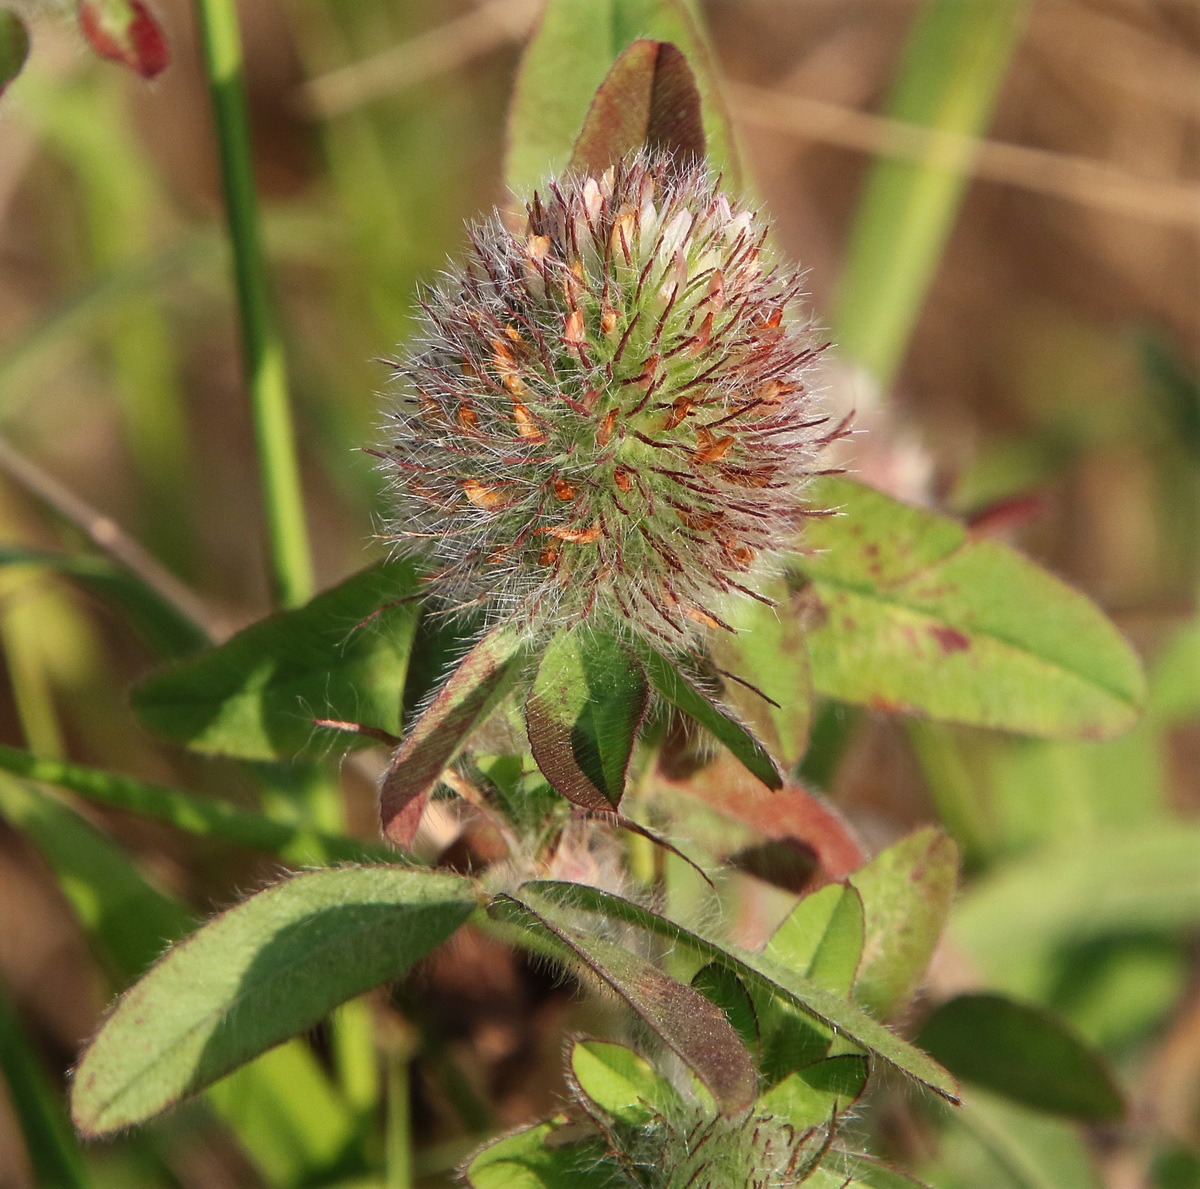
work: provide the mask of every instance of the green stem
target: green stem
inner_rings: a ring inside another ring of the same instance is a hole
[[[198,0],[197,11],[203,59],[210,87],[220,155],[222,183],[233,254],[244,360],[252,405],[270,551],[271,567],[277,601],[284,607],[301,605],[311,596],[312,576],[288,391],[284,354],[268,284],[261,239],[242,71],[242,53],[234,0]]]
[[[412,1140],[409,1077],[410,1058],[408,1053],[397,1052],[387,1055],[387,1118],[386,1141],[386,1189],[412,1189]]]

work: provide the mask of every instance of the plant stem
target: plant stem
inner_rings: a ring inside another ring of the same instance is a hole
[[[209,82],[220,155],[222,185],[233,254],[244,362],[252,405],[275,598],[285,608],[305,602],[311,594],[312,576],[288,391],[284,354],[268,284],[261,238],[244,89],[241,45],[234,0],[197,0],[197,16],[204,63]]]

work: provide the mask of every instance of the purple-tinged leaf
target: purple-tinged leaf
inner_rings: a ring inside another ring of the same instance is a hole
[[[621,801],[632,751],[647,708],[649,692],[644,671],[629,650],[612,637],[583,627],[557,634],[544,653],[525,705],[526,726],[532,754],[547,781],[564,797],[587,810],[614,810]]]
[[[522,886],[523,898],[537,897],[538,904],[548,901],[585,912],[597,913],[639,926],[695,950],[702,957],[725,964],[753,988],[765,987],[840,1032],[843,1036],[953,1102],[957,1102],[957,1087],[952,1077],[940,1065],[850,1003],[761,954],[752,953],[698,929],[689,928],[626,899],[594,887],[555,881],[532,881]]]
[[[170,52],[160,25],[143,0],[80,0],[78,7],[79,27],[94,51],[101,57],[124,64],[146,79],[155,78],[169,64]]]
[[[555,901],[537,895],[531,889],[547,885],[528,885],[518,895],[502,894],[494,899],[488,913],[499,921],[517,927],[525,944],[555,959],[583,965],[625,1000],[663,1042],[696,1074],[724,1113],[734,1114],[748,1108],[754,1099],[756,1076],[751,1057],[721,1010],[697,991],[674,980],[654,964],[628,948],[571,924],[572,912]]]
[[[683,52],[670,42],[642,39],[633,42],[614,63],[594,97],[567,168],[594,176],[644,147],[657,152],[671,153],[684,165],[704,160],[706,145],[699,90]]]
[[[1042,1007],[1023,1004],[997,994],[964,994],[942,1005],[925,1022],[919,1042],[957,1076],[1032,1109],[1093,1123],[1112,1122],[1124,1116],[1123,1098],[1104,1059],[1058,1017]]]
[[[462,747],[471,731],[485,719],[511,687],[518,674],[523,642],[520,632],[505,625],[494,629],[468,652],[409,731],[393,757],[382,784],[380,802],[381,825],[386,838],[406,850],[413,842],[428,796],[437,784],[441,772]]]
[[[925,828],[899,841],[851,876],[850,881],[862,898],[865,915],[863,950],[854,989],[854,1000],[879,1018],[892,1018],[906,1007],[920,983],[948,918],[957,886],[958,852],[954,842],[935,828]]]
[[[0,96],[21,71],[28,56],[30,45],[28,30],[21,18],[12,12],[4,10],[0,12]]]

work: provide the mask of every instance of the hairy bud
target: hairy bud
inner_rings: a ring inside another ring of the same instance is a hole
[[[496,215],[473,231],[470,257],[428,294],[413,352],[394,365],[398,398],[388,416],[382,466],[391,481],[394,511],[386,527],[388,537],[430,557],[436,589],[457,605],[483,607],[490,621],[514,620],[536,634],[588,620],[604,630],[627,630],[681,645],[702,625],[725,626],[721,606],[732,595],[753,594],[773,555],[792,546],[804,508],[799,494],[821,444],[835,436],[809,392],[819,347],[800,304],[801,277],[770,261],[763,221],[718,190],[708,172],[643,155],[595,177],[564,176],[531,199],[524,228],[513,234]]]

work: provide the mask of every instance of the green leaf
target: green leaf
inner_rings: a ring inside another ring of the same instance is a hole
[[[1104,1059],[1071,1030],[1064,1020],[1045,1010],[993,994],[964,994],[938,1007],[925,1022],[918,1042],[958,1077],[1031,1108],[1088,1122],[1114,1122],[1125,1114],[1122,1096]]]
[[[1196,619],[1180,628],[1172,635],[1156,659],[1151,675],[1149,712],[1154,721],[1168,726],[1200,718],[1200,619]]]
[[[788,1076],[761,1096],[756,1105],[757,1111],[784,1117],[799,1130],[822,1126],[852,1107],[864,1090],[868,1074],[868,1063],[865,1057],[854,1055],[842,1055],[824,1059]]]
[[[53,867],[63,890],[99,958],[123,987],[161,955],[165,943],[186,933],[193,922],[183,907],[151,886],[116,845],[67,806],[37,790],[0,777],[0,813],[27,834]],[[352,1134],[354,1121],[310,1051],[299,1041],[290,1041],[245,1067],[208,1092],[210,1100],[271,1184],[297,1184],[332,1166]]]
[[[161,657],[173,659],[207,646],[211,642],[204,629],[135,574],[105,558],[89,554],[0,546],[0,566],[31,565],[68,576],[82,587],[125,611],[135,629]]]
[[[608,811],[619,806],[634,745],[646,711],[649,693],[645,673],[631,653],[615,639],[586,627],[556,634],[544,654],[525,706],[526,726],[532,754],[549,783],[567,799],[587,809]]]
[[[989,1189],[1101,1189],[1102,1183],[1084,1135],[1077,1126],[1033,1111],[973,1087],[965,1090],[961,1109],[948,1113],[936,1166],[925,1173],[944,1189],[976,1189],[983,1184]]]
[[[753,734],[680,672],[674,663],[645,643],[638,643],[635,647],[652,685],[663,698],[707,730],[733,754],[749,772],[771,789],[781,789],[783,780],[771,756]]]
[[[673,155],[680,163],[695,164],[704,162],[706,146],[699,91],[684,54],[672,43],[642,39],[632,43],[617,59],[594,96],[567,169],[596,176],[642,148]]]
[[[30,45],[28,30],[24,22],[13,12],[4,9],[0,14],[0,96],[20,72],[28,56]]]
[[[856,889],[835,883],[803,898],[778,928],[763,951],[765,956],[833,993],[849,998],[863,949],[864,922],[862,902]],[[764,1036],[762,1071],[769,1081],[783,1078],[829,1052],[834,1033],[797,1008],[760,986],[756,1000]]]
[[[597,1110],[619,1123],[636,1128],[644,1127],[658,1117],[672,1118],[678,1114],[683,1102],[672,1085],[653,1070],[649,1063],[627,1046],[590,1040],[576,1040],[571,1046],[569,1058],[570,1072],[580,1090]]]
[[[509,187],[519,193],[530,191],[547,177],[565,168],[596,93],[616,59],[638,38],[670,43],[682,51],[695,76],[702,100],[702,112],[709,159],[715,169],[723,171],[731,189],[740,185],[731,127],[716,82],[711,53],[690,12],[676,0],[549,0],[538,28],[521,62],[510,109],[505,175]]]
[[[397,734],[408,654],[416,620],[416,605],[409,600],[418,588],[417,574],[409,562],[390,562],[365,570],[298,609],[276,614],[245,629],[221,646],[184,661],[142,683],[133,693],[133,706],[149,727],[196,750],[254,760],[291,759],[312,745],[315,718],[349,720]]]
[[[960,0],[926,0],[914,22],[885,111],[893,118],[931,128],[950,135],[932,142],[923,161],[882,158],[873,164],[854,219],[833,322],[835,339],[846,356],[863,364],[886,390],[901,360],[961,202],[977,137],[986,129],[997,94],[1022,27],[1029,0],[992,0],[988,3],[964,3]]]
[[[560,1141],[559,1133],[567,1132],[561,1120],[552,1120],[521,1129],[490,1143],[473,1158],[465,1170],[465,1176],[470,1189],[617,1189],[626,1183],[613,1166],[601,1162],[605,1153],[603,1143],[593,1138],[571,1144]],[[547,1139],[555,1140],[554,1147],[547,1144]]]
[[[793,563],[806,585],[799,597],[811,623],[808,638],[814,689],[827,696],[880,709],[921,714],[937,719],[1055,738],[1096,738],[1118,733],[1133,724],[1145,699],[1145,681],[1136,655],[1092,602],[1006,546],[993,541],[971,541],[961,525],[844,479],[825,479],[811,492],[814,505],[840,509],[845,515],[813,519],[805,530],[805,553]]]
[[[335,1006],[368,989],[396,978],[458,928],[476,907],[473,883],[458,876],[380,866],[336,868],[293,876],[245,900],[209,922],[166,954],[121,1000],[83,1056],[73,1084],[72,1113],[77,1126],[85,1135],[103,1135],[149,1118],[283,1040],[315,1024]]]
[[[616,895],[586,885],[549,881],[534,881],[523,885],[523,895],[624,920],[694,949],[701,957],[727,965],[752,988],[765,987],[841,1033],[847,1038],[951,1101],[957,1101],[955,1081],[938,1064],[854,1006],[762,954],[754,954],[695,929],[688,929],[672,920]]]
[[[754,1099],[755,1073],[749,1054],[721,1010],[697,991],[674,980],[649,961],[629,949],[568,923],[570,913],[554,900],[536,895],[536,890],[553,885],[526,884],[518,895],[501,894],[495,898],[487,911],[495,919],[520,930],[515,939],[560,961],[582,964],[623,998],[665,1044],[696,1074],[724,1113],[733,1114],[746,1109]]]
[[[865,915],[863,954],[855,983],[854,1000],[874,1015],[886,1019],[896,1016],[907,1006],[923,978],[950,913],[957,889],[958,853],[954,842],[932,827],[918,831],[890,847],[849,878],[861,896]]]
[[[1200,920],[1200,826],[1184,821],[1168,821],[1112,833],[1077,837],[1013,861],[972,885],[957,903],[948,930],[950,938],[993,987],[1020,994],[1029,969],[1060,948],[1118,934],[1164,930],[1194,929]]]
[[[516,681],[525,644],[519,630],[503,625],[488,633],[464,656],[409,731],[395,753],[383,781],[380,798],[381,825],[386,836],[402,849],[412,845],[425,804],[443,771],[465,743],[472,730],[488,717]]]
[[[788,592],[781,581],[764,591],[781,605],[770,607],[755,599],[745,598],[723,611],[736,634],[723,634],[710,645],[714,661],[734,676],[750,682],[758,692],[748,690],[731,680],[726,682],[725,700],[766,744],[787,771],[795,768],[806,754],[812,709],[812,680],[802,617],[788,613]]]

